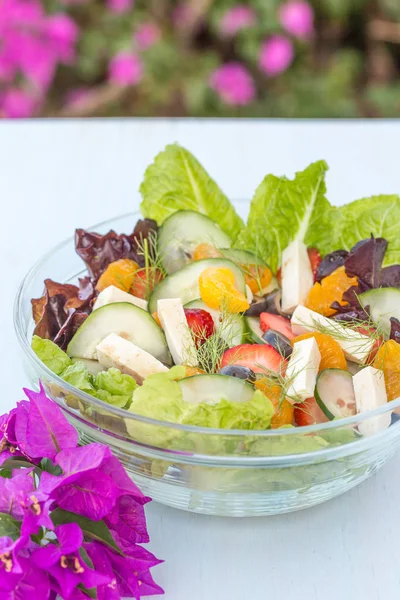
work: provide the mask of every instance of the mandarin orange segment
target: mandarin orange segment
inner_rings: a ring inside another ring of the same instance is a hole
[[[162,326],[159,316],[157,312],[155,312],[151,314],[152,317],[157,323],[161,328]]]
[[[96,285],[96,288],[99,292],[112,285],[126,292],[129,292],[133,282],[135,274],[139,267],[139,266],[135,261],[128,259],[120,259],[109,264],[106,269],[100,277]]]
[[[298,336],[291,340],[292,347],[297,342],[314,337],[318,345],[321,356],[319,371],[320,372],[325,369],[337,368],[338,369],[347,370],[347,364],[344,352],[339,344],[332,336],[317,332],[310,332]]]
[[[373,366],[378,369],[383,370],[388,400],[393,400],[400,397],[400,344],[399,344],[393,340],[390,340],[381,346],[377,353],[373,362]]]
[[[271,384],[269,380],[265,378],[261,378],[254,383],[255,387],[263,392],[271,401],[275,409],[275,412],[271,421],[271,428],[274,429],[286,425],[291,425],[293,421],[294,408],[292,404],[286,399],[281,400],[281,396],[282,388],[278,385]]]
[[[260,265],[240,265],[245,273],[245,279],[246,283],[254,294],[260,293],[262,290],[268,286],[272,279],[272,273],[270,269],[266,266]]]
[[[222,256],[218,249],[211,245],[212,244],[202,243],[197,246],[194,251],[193,256],[193,260],[197,261],[199,260],[211,258],[216,258]]]
[[[305,303],[306,307],[319,313],[325,316],[332,316],[336,311],[330,307],[333,302],[337,301],[343,306],[348,304],[342,300],[343,293],[351,287],[358,285],[358,279],[355,277],[347,277],[344,266],[337,269],[330,275],[322,279],[321,283],[315,283],[309,293]]]
[[[236,289],[234,274],[230,269],[222,267],[209,267],[200,274],[199,281],[200,294],[201,298],[208,307],[220,310],[226,310],[231,313],[238,313],[243,312],[249,308],[249,304],[243,293]]]

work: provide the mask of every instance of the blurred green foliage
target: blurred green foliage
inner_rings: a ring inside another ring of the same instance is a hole
[[[176,23],[179,2],[170,0],[137,0],[130,11],[116,15],[100,0],[87,0],[84,4],[69,6],[68,11],[75,19],[81,30],[76,64],[61,69],[43,113],[90,115],[249,117],[398,117],[400,112],[400,0],[310,0],[315,16],[315,34],[308,40],[299,40],[284,32],[278,16],[282,0],[251,0],[239,2],[253,8],[257,16],[255,24],[230,37],[221,33],[221,20],[226,12],[238,4],[237,0],[188,0],[184,3],[196,14],[192,21]],[[216,68],[233,60],[244,64],[255,81],[256,97],[249,105],[239,107],[229,106],[209,87],[210,76]],[[119,51],[129,51],[140,55],[144,70],[141,82],[134,86],[123,88],[109,99],[105,92],[109,61]],[[292,40],[295,50],[295,59],[287,70],[274,77],[269,77],[258,68],[261,44],[275,33],[282,33]],[[154,23],[162,33],[160,39],[149,48],[141,51],[135,42],[135,34],[143,23]],[[92,101],[90,106],[66,107],[65,100],[70,89],[83,88],[90,90]]]

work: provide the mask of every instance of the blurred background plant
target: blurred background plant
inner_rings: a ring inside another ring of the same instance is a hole
[[[400,112],[400,0],[394,0],[172,0],[0,0],[0,113],[4,117],[57,116],[141,116],[346,117],[398,117]]]

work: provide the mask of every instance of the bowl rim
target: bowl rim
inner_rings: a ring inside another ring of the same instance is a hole
[[[391,412],[400,407],[400,397],[378,408],[341,419],[336,419],[323,423],[306,426],[261,430],[222,429],[184,425],[143,416],[114,406],[106,403],[73,386],[51,371],[37,356],[32,349],[25,327],[22,305],[25,289],[35,278],[38,271],[54,253],[74,242],[74,236],[70,236],[51,248],[35,262],[25,275],[19,285],[15,296],[13,314],[14,327],[17,338],[23,351],[35,366],[37,371],[42,371],[44,375],[55,383],[91,405],[114,416],[141,422],[153,426],[174,429],[185,432],[206,435],[261,437],[266,438],[280,436],[289,437],[293,435],[316,434],[347,426],[356,425],[366,420]],[[129,218],[133,219],[143,217],[138,210],[128,212],[105,220],[87,228],[86,231],[93,231],[106,226],[110,226],[117,221]],[[378,433],[368,437],[375,438]],[[391,428],[390,425],[383,433]],[[235,205],[240,204],[236,200]]]

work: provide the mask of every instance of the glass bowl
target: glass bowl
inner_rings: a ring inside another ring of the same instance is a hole
[[[220,516],[255,516],[276,514],[307,508],[341,494],[367,478],[384,464],[400,446],[400,424],[394,409],[400,407],[400,399],[374,411],[353,417],[313,426],[264,431],[219,430],[178,425],[145,418],[108,405],[69,385],[43,365],[31,349],[30,344],[34,325],[31,313],[31,298],[42,296],[44,279],[48,277],[61,282],[72,282],[85,273],[84,265],[74,250],[74,239],[70,238],[49,251],[29,272],[21,284],[15,302],[15,328],[22,352],[24,367],[32,386],[37,387],[40,379],[48,394],[60,407],[79,432],[82,444],[95,441],[107,444],[124,465],[133,480],[154,500],[179,509]],[[101,233],[113,229],[119,232],[130,232],[140,214],[131,213],[110,220],[91,228]],[[390,427],[368,437],[360,436],[357,427],[363,421],[377,418],[387,412],[393,412]]]

